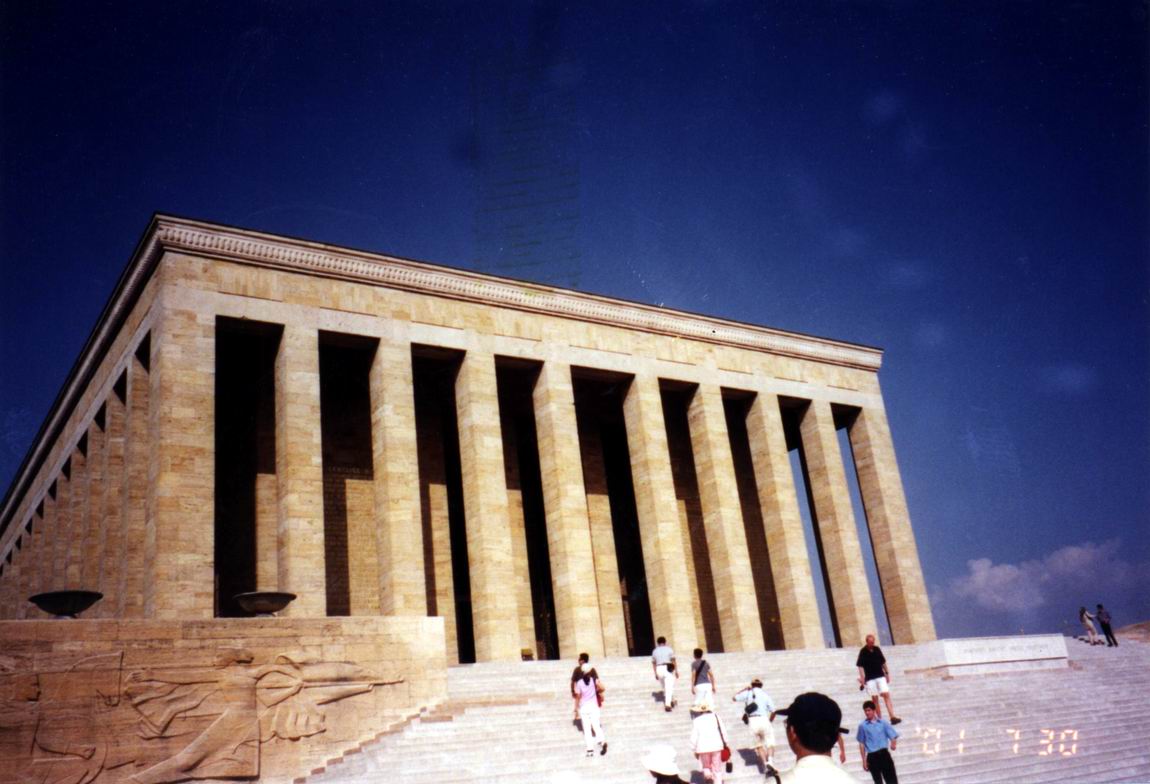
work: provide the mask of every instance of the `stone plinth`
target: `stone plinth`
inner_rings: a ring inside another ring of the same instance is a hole
[[[132,620],[14,621],[0,623],[0,781],[136,782],[142,784],[202,780],[256,779],[267,782],[289,782],[447,697],[442,622],[439,618],[384,617],[331,619],[262,618],[180,622]]]
[[[1022,670],[1064,668],[1068,666],[1068,655],[1064,636],[1052,634],[1044,635],[965,638],[939,640],[918,646],[915,651],[918,661],[905,665],[910,669],[922,669],[949,676],[1010,672]]]

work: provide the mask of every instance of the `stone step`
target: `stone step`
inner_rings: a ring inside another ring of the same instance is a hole
[[[1150,730],[1144,695],[1150,692],[1150,649],[1146,646],[1104,650],[1084,648],[1071,654],[1071,668],[945,679],[933,673],[913,672],[914,651],[906,651],[906,673],[893,660],[895,706],[906,721],[899,727],[904,736],[896,757],[903,780],[912,782],[1021,782],[1150,780],[1150,761],[1143,749]],[[680,678],[681,708],[671,716],[661,711],[661,693],[646,658],[596,661],[608,689],[603,721],[611,749],[607,757],[584,758],[582,734],[570,719],[572,704],[567,692],[571,662],[466,665],[449,671],[449,699],[440,709],[333,765],[310,780],[320,784],[403,781],[407,784],[470,784],[479,780],[515,784],[564,783],[626,784],[650,781],[637,760],[654,743],[668,743],[676,748],[685,776],[690,776],[688,689]],[[709,655],[720,684],[719,710],[736,753],[732,782],[761,781],[737,705],[729,701],[735,685],[757,674],[780,706],[801,690],[813,687],[834,697],[846,711],[844,725],[853,728],[861,717],[862,695],[852,688],[854,651]],[[1079,752],[1073,757],[1039,757],[1039,729],[1073,727],[1079,729]],[[778,720],[776,763],[783,770],[794,761]],[[848,770],[860,781],[866,781],[854,740],[848,739]],[[1073,699],[1073,694],[1115,694],[1101,715],[1095,701]],[[933,741],[922,733],[935,725],[943,729],[938,754],[931,754]],[[957,752],[954,734],[960,725],[969,728],[961,756]],[[1021,730],[1020,750],[1013,754],[1007,728]]]
[[[549,744],[545,747],[535,746],[521,757],[518,767],[535,775],[547,772],[558,758],[581,761],[581,739],[578,733],[569,728],[568,737],[556,748]],[[391,749],[389,755],[401,760],[423,760],[422,771],[434,780],[446,782],[456,780],[456,771],[451,769],[459,764],[451,760],[474,758],[470,751],[452,745],[453,757],[437,764],[431,756],[439,746],[423,750]],[[986,750],[1000,747],[1003,743],[990,740],[982,744],[968,743],[964,754],[961,758],[952,753],[949,757],[952,772],[968,769],[977,770],[985,763]],[[916,761],[913,745],[908,746],[904,738],[904,745],[896,755],[899,759],[900,768],[911,774],[922,767],[930,768],[938,763],[933,755],[919,755]],[[1118,752],[1128,749],[1137,749],[1141,735],[1133,732],[1108,739],[1105,747],[1110,758],[1115,759]],[[385,765],[385,769],[404,773],[406,779],[419,771],[401,765]],[[848,767],[861,771],[855,746],[852,742]],[[782,752],[777,756],[781,766],[790,766],[792,759],[788,753]],[[1033,765],[1021,756],[1013,767],[1026,770]],[[633,745],[616,738],[613,742],[620,750]],[[652,741],[640,739],[640,750]],[[686,758],[685,749],[681,749],[681,757]],[[684,739],[685,735],[679,734],[679,739]],[[462,780],[469,774],[464,772]]]

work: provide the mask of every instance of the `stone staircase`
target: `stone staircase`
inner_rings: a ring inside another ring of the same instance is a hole
[[[1150,645],[1130,641],[1116,649],[1090,647],[1069,639],[1070,668],[948,678],[913,669],[915,645],[887,649],[896,711],[904,719],[895,759],[903,782],[1150,782],[1150,716],[1146,708],[1150,691]],[[675,746],[683,779],[703,781],[689,751],[690,697],[686,676],[679,681],[680,708],[669,715],[662,710],[661,693],[646,658],[595,660],[607,690],[603,718],[610,753],[585,759],[581,732],[573,721],[567,682],[573,661],[463,665],[449,671],[449,699],[445,704],[299,781],[311,783],[400,782],[407,784],[461,784],[474,782],[638,784],[651,781],[638,760],[656,742]],[[762,781],[734,692],[758,675],[780,708],[798,693],[814,689],[832,695],[844,709],[844,725],[853,731],[847,739],[847,767],[861,783],[871,780],[862,769],[853,732],[863,714],[853,666],[855,651],[824,650],[710,655],[718,684],[719,707],[734,754],[735,769],[727,781]],[[784,771],[794,764],[780,716],[776,721],[776,765]]]

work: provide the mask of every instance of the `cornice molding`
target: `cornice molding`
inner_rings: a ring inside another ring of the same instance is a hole
[[[268,235],[160,219],[155,238],[164,249],[233,260],[477,303],[580,320],[599,324],[755,350],[874,371],[880,368],[882,352],[878,349],[636,303],[392,257],[330,247]]]

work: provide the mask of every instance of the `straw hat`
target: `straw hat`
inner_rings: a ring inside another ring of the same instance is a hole
[[[678,776],[680,772],[677,766],[675,750],[670,745],[658,745],[650,748],[647,753],[641,760],[644,767],[652,773],[668,776]]]

